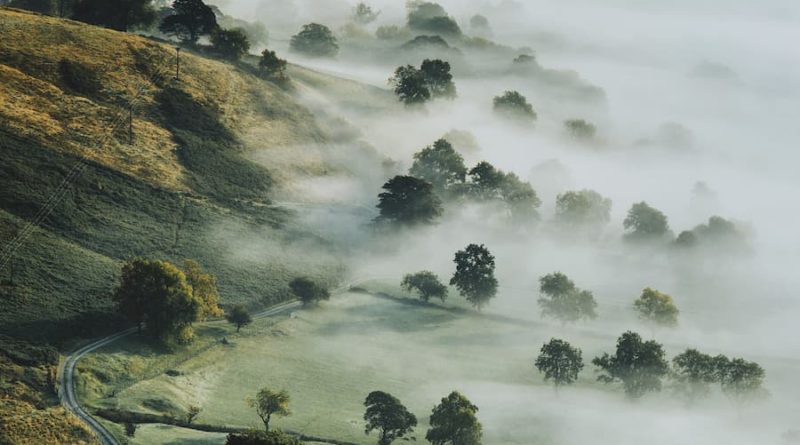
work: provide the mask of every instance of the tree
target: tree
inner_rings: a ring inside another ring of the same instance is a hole
[[[448,62],[437,59],[432,60],[426,59],[421,63],[420,71],[427,87],[434,98],[438,97],[451,98],[456,97],[456,91],[451,72],[450,74],[451,67]]]
[[[262,51],[261,59],[259,61],[259,73],[262,77],[279,81],[283,81],[286,79],[285,72],[287,64],[286,60],[279,58],[275,52],[268,49]]]
[[[544,374],[544,380],[552,380],[557,390],[560,386],[574,383],[577,379],[580,372],[584,366],[582,359],[582,353],[580,349],[572,347],[569,343],[563,340],[553,338],[542,346],[541,351],[535,362],[535,366],[540,372]]]
[[[414,161],[409,171],[410,175],[430,182],[438,193],[445,193],[455,185],[464,183],[467,171],[463,158],[446,139],[438,139],[434,144],[423,149],[413,155]]]
[[[718,381],[717,360],[711,356],[700,352],[695,349],[687,349],[686,351],[674,357],[672,361],[673,365],[672,377],[675,382],[675,389],[681,396],[685,398],[688,404],[692,405],[699,399],[707,396],[710,391],[710,384]]]
[[[192,405],[188,408],[187,413],[187,423],[190,424],[195,420],[202,410],[199,406],[193,405]]]
[[[247,54],[250,48],[250,43],[244,31],[240,28],[232,29],[227,29],[216,28],[211,34],[211,42],[213,50],[222,57],[229,60],[237,61]]]
[[[400,101],[407,106],[420,105],[428,101],[431,97],[431,93],[426,83],[424,76],[421,71],[411,65],[407,65],[399,67],[395,70],[394,74],[389,80],[389,85],[393,87],[395,93]]]
[[[174,13],[164,18],[159,26],[159,30],[165,34],[172,35],[184,42],[193,44],[196,43],[201,36],[210,34],[218,27],[216,17],[212,9],[201,0],[175,0],[172,5]]]
[[[739,406],[759,396],[763,396],[765,392],[763,385],[766,373],[762,367],[755,362],[749,362],[741,358],[728,359],[723,356],[719,356],[715,358],[717,373],[722,391],[729,399]]]
[[[232,308],[230,312],[225,316],[228,322],[235,325],[237,329],[238,333],[242,327],[251,323],[252,323],[252,319],[248,311],[244,305],[238,304]]]
[[[547,297],[538,300],[543,316],[555,318],[563,323],[574,322],[584,319],[593,319],[597,317],[596,310],[597,304],[591,292],[579,289],[574,284],[567,276],[560,272],[556,272],[540,277],[540,293]]]
[[[296,438],[285,433],[279,430],[265,432],[263,431],[249,431],[242,433],[230,433],[226,439],[225,445],[302,445],[302,442]]]
[[[500,185],[500,192],[501,198],[508,206],[512,220],[518,223],[525,223],[537,218],[538,216],[537,208],[541,205],[541,201],[532,186],[527,182],[523,182],[513,171],[505,174]]]
[[[248,403],[251,407],[256,409],[257,414],[261,419],[264,424],[265,431],[269,432],[269,424],[273,415],[280,416],[287,416],[291,414],[288,407],[290,400],[290,396],[285,390],[277,391],[277,392],[267,388],[262,388],[257,394],[254,399],[249,399]]]
[[[516,91],[506,91],[503,95],[495,97],[493,101],[495,112],[506,117],[522,121],[536,121],[537,115],[532,106],[523,95]]]
[[[456,266],[456,271],[450,281],[450,285],[456,286],[461,294],[475,307],[480,309],[496,296],[498,283],[494,275],[495,265],[495,258],[484,245],[470,244],[463,250],[456,252],[454,259]]]
[[[332,32],[327,26],[315,23],[303,25],[302,30],[291,38],[290,47],[293,51],[301,53],[314,57],[333,57],[339,52],[339,47],[336,39]]]
[[[375,21],[379,17],[380,12],[375,12],[372,7],[367,4],[363,2],[360,2],[354,7],[353,11],[352,18],[354,22],[362,25],[366,25]]]
[[[188,282],[192,287],[194,297],[199,298],[202,303],[200,319],[205,320],[210,317],[220,317],[224,315],[224,311],[219,306],[220,297],[218,292],[216,276],[205,273],[199,263],[193,260],[184,260],[184,273]]]
[[[384,192],[380,193],[377,208],[381,211],[376,221],[381,222],[388,222],[403,225],[432,224],[443,214],[442,204],[438,196],[434,193],[433,186],[427,181],[410,176],[395,176],[383,185]]]
[[[571,119],[564,122],[564,126],[569,135],[578,140],[589,140],[594,138],[596,133],[596,126],[582,119]]]
[[[677,319],[679,311],[671,296],[668,295],[651,288],[645,288],[642,293],[639,299],[634,302],[634,308],[642,319],[656,324],[662,326],[672,327],[677,325],[678,321]]]
[[[482,436],[482,426],[476,416],[479,407],[473,405],[465,396],[455,391],[442,399],[440,404],[434,407],[429,420],[430,428],[426,434],[426,439],[433,445],[480,445]]]
[[[405,437],[408,434],[413,432],[413,428],[417,425],[417,420],[415,416],[407,410],[405,406],[395,397],[387,393],[380,391],[374,391],[367,396],[364,403],[366,410],[364,415],[364,419],[366,423],[365,434],[369,434],[374,430],[379,430],[379,445],[389,445],[396,439]]]
[[[447,288],[432,271],[421,271],[420,272],[405,275],[402,281],[401,286],[409,292],[417,291],[423,301],[427,302],[432,298],[439,298],[443,303],[449,293]]]
[[[443,7],[436,3],[420,1],[408,2],[408,28],[415,30],[429,32],[436,34],[452,35],[459,36],[462,32],[456,21],[449,17]]]
[[[669,235],[669,227],[667,217],[660,211],[650,206],[645,202],[641,202],[632,205],[623,223],[624,227],[628,232],[625,236],[628,239],[637,241],[644,240],[662,239]]]
[[[501,199],[502,195],[502,188],[505,177],[505,173],[497,169],[491,164],[485,161],[481,161],[474,167],[468,173],[470,180],[470,187],[472,195],[478,199],[485,200]]]
[[[330,299],[330,293],[327,288],[320,285],[314,281],[306,277],[300,277],[292,280],[289,284],[289,286],[292,292],[302,303],[306,307],[318,304],[319,301]]]
[[[635,399],[640,398],[648,392],[660,391],[662,387],[662,379],[668,372],[669,368],[662,345],[652,340],[642,341],[641,337],[636,333],[629,331],[621,335],[617,342],[616,352],[613,356],[606,353],[593,359],[592,363],[603,371],[598,380],[607,384],[618,381],[622,382],[626,395],[630,398]]]
[[[55,0],[10,0],[7,4],[8,7],[21,9],[40,13],[53,16],[57,15],[59,11],[59,3]],[[1,6],[4,2],[0,2]]]
[[[557,196],[556,201],[556,210],[555,217],[557,222],[568,226],[582,228],[597,227],[601,227],[610,221],[610,213],[613,202],[594,191],[585,189],[580,191],[568,191]]]
[[[105,0],[77,0],[73,6],[73,19],[87,23],[106,27],[120,31],[127,31],[136,27],[143,27],[152,24],[156,18],[156,12],[152,5],[150,0],[118,0],[113,2]]]

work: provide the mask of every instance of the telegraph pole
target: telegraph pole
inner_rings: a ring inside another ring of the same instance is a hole
[[[176,73],[175,80],[178,81],[180,80],[179,75],[180,77],[180,53],[181,49],[178,45],[178,47],[176,47]]]

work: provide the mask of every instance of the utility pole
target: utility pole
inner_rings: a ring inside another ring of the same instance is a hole
[[[176,73],[175,80],[178,81],[180,80],[179,75],[180,77],[180,53],[181,49],[178,45],[178,47],[176,47]]]

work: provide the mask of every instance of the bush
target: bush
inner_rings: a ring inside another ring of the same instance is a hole
[[[211,33],[211,42],[213,50],[223,58],[234,61],[238,60],[248,52],[250,48],[250,43],[244,31],[240,28],[227,30],[218,28]]]

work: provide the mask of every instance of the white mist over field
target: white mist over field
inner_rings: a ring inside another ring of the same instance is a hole
[[[719,397],[689,410],[664,391],[636,403],[625,401],[621,392],[576,387],[557,395],[545,387],[523,387],[487,381],[462,381],[457,374],[448,377],[481,408],[479,416],[487,432],[486,444],[520,443],[521,437],[548,444],[780,444],[786,432],[800,427],[800,337],[796,326],[800,311],[800,174],[800,50],[800,3],[794,0],[736,1],[639,1],[627,0],[444,1],[440,3],[468,34],[470,16],[480,13],[488,18],[494,42],[514,48],[530,47],[543,68],[574,71],[579,82],[602,89],[602,98],[587,101],[565,88],[507,72],[491,58],[466,52],[466,68],[454,69],[458,99],[428,103],[425,111],[408,111],[399,106],[380,114],[330,103],[330,111],[345,117],[380,154],[398,163],[398,173],[409,168],[412,155],[453,129],[470,131],[481,149],[463,152],[469,167],[483,159],[532,183],[543,202],[537,227],[513,231],[472,208],[451,209],[439,226],[407,233],[351,254],[352,277],[397,276],[427,268],[448,279],[453,270],[452,253],[472,242],[485,244],[496,257],[500,292],[485,311],[539,322],[538,277],[561,270],[598,298],[600,318],[566,329],[552,322],[552,336],[563,336],[584,349],[584,361],[612,349],[617,335],[631,328],[664,344],[670,358],[689,347],[759,362],[766,370],[770,398],[738,410]],[[288,38],[304,23],[316,21],[341,29],[355,1],[228,1],[224,10],[249,20],[261,19],[270,27],[271,46],[297,64],[383,88],[398,62],[344,50],[337,60],[304,59],[288,52]],[[719,215],[748,228],[750,255],[734,255],[726,251],[679,255],[663,250],[632,249],[622,243],[622,220],[632,204],[643,200],[667,214],[675,235]],[[597,241],[570,239],[554,235],[552,222],[555,194],[588,187],[613,200],[612,221]],[[655,287],[673,296],[682,312],[678,329],[652,331],[637,320],[630,306],[644,287]],[[492,112],[492,98],[514,88],[527,97],[540,117],[532,130],[502,122]],[[561,123],[569,118],[584,118],[597,124],[598,136],[594,144],[578,144],[566,137]],[[380,25],[405,24],[405,3],[374,0],[370,3],[382,12],[370,32]],[[329,230],[339,222],[351,241],[354,232],[369,238],[368,215],[360,221],[315,218]],[[373,207],[375,193],[352,192],[353,203]],[[713,190],[713,199],[692,192],[700,181]],[[531,361],[547,337],[530,344]],[[346,191],[349,187],[326,183],[321,188]],[[506,337],[496,348],[520,346]],[[595,372],[588,363],[584,374]]]

